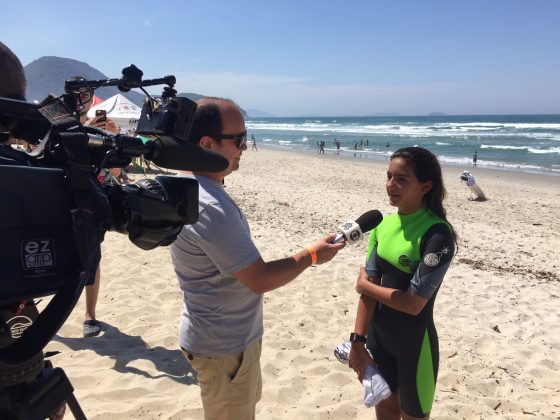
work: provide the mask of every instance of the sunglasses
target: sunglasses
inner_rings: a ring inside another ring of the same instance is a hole
[[[209,134],[208,136],[213,138],[217,140],[232,140],[236,141],[237,145],[236,143],[238,149],[242,149],[247,143],[247,131],[244,132],[238,135],[220,134]]]

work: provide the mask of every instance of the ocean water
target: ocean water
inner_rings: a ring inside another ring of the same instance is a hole
[[[361,158],[384,160],[393,152],[401,147],[418,146],[431,150],[443,164],[454,164],[462,166],[471,166],[473,153],[478,153],[478,166],[520,171],[539,172],[560,175],[560,115],[515,115],[511,116],[432,116],[410,117],[335,117],[249,118],[246,122],[248,133],[256,137],[257,143],[276,148],[318,152],[318,142],[325,141],[325,153],[336,154],[334,139],[341,141],[340,155]]]

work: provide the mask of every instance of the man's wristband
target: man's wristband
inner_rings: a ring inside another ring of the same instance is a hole
[[[364,343],[368,342],[367,341],[367,338],[364,336],[354,332],[352,333],[351,333],[349,341],[353,343],[359,342]]]
[[[317,258],[318,260],[317,254],[315,250],[312,246],[306,248],[310,255],[311,259],[311,264],[314,265],[317,263]]]

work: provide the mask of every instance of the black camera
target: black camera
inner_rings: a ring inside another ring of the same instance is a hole
[[[134,157],[142,157],[166,168],[191,170],[220,171],[228,167],[228,160],[187,142],[197,104],[185,98],[176,97],[174,76],[151,80],[141,80],[142,72],[133,65],[124,70],[121,79],[94,80],[74,79],[66,82],[65,94],[60,97],[48,96],[41,105],[0,97],[0,121],[14,136],[37,146],[34,152],[20,159],[25,154],[0,145],[0,266],[2,270],[0,292],[0,414],[9,413],[27,418],[46,417],[55,402],[69,401],[72,389],[61,370],[43,369],[43,349],[69,316],[86,284],[92,283],[100,258],[100,245],[107,230],[128,234],[130,241],[145,250],[172,243],[184,225],[198,221],[198,182],[190,178],[159,176],[122,187],[99,185],[96,176],[104,168],[128,166]],[[137,131],[153,138],[149,141],[83,126],[79,123],[80,89],[94,90],[103,86],[118,86],[123,92],[138,87],[147,94]],[[158,84],[167,84],[160,98],[151,98],[143,87]],[[35,306],[35,298],[54,295],[40,315]],[[71,411],[80,409],[75,400]]]

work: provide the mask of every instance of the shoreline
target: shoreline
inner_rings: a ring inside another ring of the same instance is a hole
[[[512,168],[503,168],[480,166],[472,167],[472,164],[467,165],[463,165],[444,162],[440,162],[444,174],[451,175],[455,170],[457,179],[462,171],[467,170],[477,179],[488,178],[497,180],[501,179],[507,182],[512,181],[519,183],[527,182],[538,187],[547,187],[560,186],[560,174],[543,171],[532,171],[516,170]],[[313,156],[317,158],[325,158],[333,161],[342,161],[367,164],[371,164],[376,167],[386,167],[389,161],[388,156],[383,159],[371,159],[366,157],[356,156],[351,156],[352,152],[342,154],[338,155],[331,150],[327,149],[325,154],[323,155],[303,149],[286,148],[279,146],[272,146],[261,143],[256,146],[268,151],[299,156]],[[251,153],[249,149],[243,153]],[[360,155],[360,150],[355,153]]]

